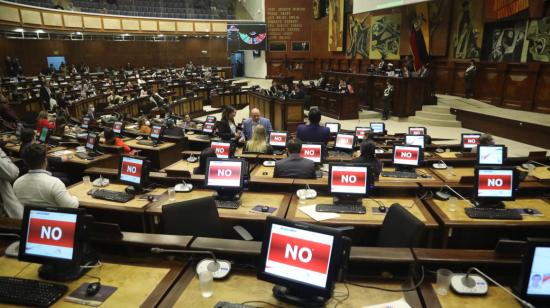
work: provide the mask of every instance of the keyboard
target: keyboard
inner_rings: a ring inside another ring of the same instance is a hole
[[[253,308],[256,306],[252,306],[236,303],[231,303],[224,301],[218,301],[214,306],[214,308]]]
[[[210,138],[210,136],[206,135],[196,135],[196,138],[202,140],[209,140]]]
[[[68,287],[61,284],[25,279],[1,276],[0,279],[0,302],[25,306],[36,306],[45,307],[50,306],[63,296],[68,291]]]
[[[399,178],[409,178],[413,179],[418,177],[418,175],[414,172],[410,172],[398,171],[392,172],[384,171],[380,173],[382,177]]]
[[[319,204],[317,205],[316,206],[316,211],[319,212],[345,213],[350,214],[364,214],[366,213],[366,209],[363,205],[355,204],[336,205],[334,204]]]
[[[91,156],[87,153],[82,152],[78,152],[74,155],[77,157],[83,160],[91,160],[94,158]]]
[[[136,143],[139,145],[152,146],[156,146],[156,143],[154,141],[140,140]]]
[[[237,209],[241,205],[241,201],[240,200],[236,201],[231,201],[215,200],[216,206],[218,208],[233,209]]]
[[[511,209],[505,209],[483,208],[465,208],[465,212],[468,217],[478,219],[485,219],[508,220],[521,220],[523,219],[521,215],[518,211]]]
[[[350,158],[352,155],[349,153],[338,151],[328,151],[329,156],[336,157],[343,157]]]
[[[133,199],[135,195],[128,194],[124,192],[113,191],[104,189],[100,189],[92,193],[92,197],[96,199],[100,199],[105,200],[112,201],[116,202],[125,203]]]
[[[284,151],[282,150],[273,150],[273,155],[280,155],[284,154]]]

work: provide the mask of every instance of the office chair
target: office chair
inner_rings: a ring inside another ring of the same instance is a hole
[[[421,221],[401,205],[397,204],[393,204],[389,208],[379,232],[377,246],[382,247],[414,247],[418,246],[425,227],[423,222]]]
[[[183,235],[223,238],[221,224],[216,206],[213,197],[206,197],[164,205],[162,208],[162,220],[164,227],[164,233],[168,234]]]

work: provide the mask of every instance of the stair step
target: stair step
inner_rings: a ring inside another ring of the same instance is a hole
[[[380,112],[369,110],[364,110],[358,113],[359,119],[372,119],[381,118],[382,114]]]
[[[440,120],[428,118],[426,118],[418,116],[411,116],[413,117],[409,117],[409,121],[411,122],[430,125],[436,126],[453,127],[461,127],[461,122],[454,120]]]
[[[428,111],[422,110],[421,111],[417,111],[415,115],[420,117],[433,119],[438,120],[445,120],[452,121],[456,120],[456,116],[454,114],[446,113],[448,114],[442,113]]]
[[[448,106],[432,105],[426,105],[422,107],[422,110],[425,111],[436,113],[450,113],[450,109]]]

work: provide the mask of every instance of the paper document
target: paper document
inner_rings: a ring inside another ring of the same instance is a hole
[[[362,308],[411,308],[411,306],[406,302],[404,298],[402,298],[400,299],[395,301],[379,304],[375,305],[365,306]]]

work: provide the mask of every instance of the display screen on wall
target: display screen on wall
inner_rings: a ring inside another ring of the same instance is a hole
[[[308,41],[300,41],[298,42],[292,42],[292,51],[301,52],[308,52],[310,48],[309,45],[310,45]]]
[[[227,24],[227,33],[228,31],[227,39],[228,51],[232,52],[240,50],[266,50],[267,35],[266,28],[266,24]]]
[[[65,57],[63,56],[48,56],[47,59],[47,63],[49,68],[52,64],[54,66],[55,70],[59,70],[62,63],[65,64],[66,64]]]
[[[378,10],[407,5],[422,2],[432,1],[430,0],[370,0],[366,1],[353,1],[353,14],[356,14]]]

